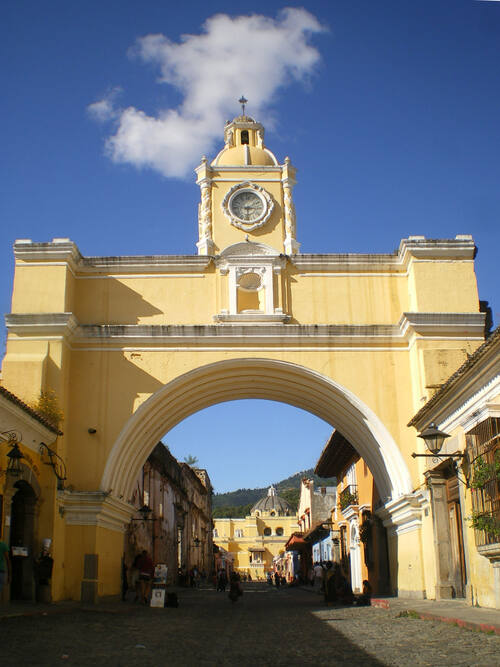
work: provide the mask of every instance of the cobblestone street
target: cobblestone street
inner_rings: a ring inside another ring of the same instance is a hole
[[[495,666],[499,664],[500,637],[462,629],[442,623],[422,620],[371,607],[325,608],[320,597],[304,589],[275,590],[265,584],[245,584],[245,595],[233,605],[226,595],[209,589],[181,591],[179,608],[156,609],[127,603],[104,604],[94,610],[61,607],[48,614],[27,615],[0,619],[0,633],[6,638],[0,663],[4,667],[27,665],[100,665],[113,666],[188,665],[391,665],[400,667],[406,665],[468,665]]]

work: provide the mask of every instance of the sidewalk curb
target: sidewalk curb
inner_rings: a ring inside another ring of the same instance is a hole
[[[479,623],[455,617],[450,617],[417,610],[407,607],[409,608],[399,611],[414,614],[424,620],[429,620],[443,622],[473,631],[486,633],[500,635],[500,626],[486,623]],[[371,606],[389,611],[390,609],[390,601],[386,599],[371,598]]]

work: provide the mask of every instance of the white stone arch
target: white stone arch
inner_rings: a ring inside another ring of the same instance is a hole
[[[126,501],[131,497],[135,480],[143,464],[154,447],[167,432],[187,417],[212,405],[238,399],[265,399],[286,403],[312,413],[338,429],[355,447],[370,468],[382,500],[386,502],[412,492],[410,475],[405,462],[394,440],[379,418],[351,392],[323,374],[291,362],[266,359],[243,358],[215,362],[192,370],[172,380],[146,400],[127,421],[112,447],[101,481],[101,490]],[[286,424],[282,435],[286,439]]]

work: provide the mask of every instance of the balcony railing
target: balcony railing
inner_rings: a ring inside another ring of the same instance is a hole
[[[358,496],[357,485],[349,485],[342,490],[339,496],[339,500],[340,508],[343,512],[349,505],[358,505]]]

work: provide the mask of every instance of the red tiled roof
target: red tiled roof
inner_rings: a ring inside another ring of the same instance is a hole
[[[4,396],[8,400],[16,405],[49,430],[58,435],[64,435],[61,431],[47,420],[44,416],[32,408],[4,387],[0,385],[0,395]]]

